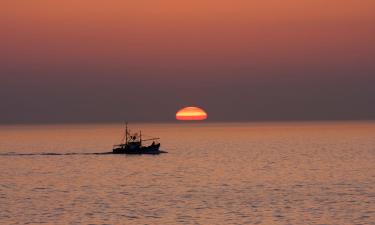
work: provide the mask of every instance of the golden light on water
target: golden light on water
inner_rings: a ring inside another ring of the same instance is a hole
[[[198,107],[187,107],[180,109],[176,114],[176,119],[179,120],[203,120],[207,119],[207,113],[202,109]]]

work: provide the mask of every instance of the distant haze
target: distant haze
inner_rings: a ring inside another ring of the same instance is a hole
[[[53,1],[47,0],[25,1],[7,1],[0,2],[0,123],[114,122],[121,121],[174,121],[177,110],[190,104],[207,110],[209,121],[309,120],[354,120],[375,119],[375,0],[369,0],[318,0],[220,1],[202,0],[178,1],[174,0],[76,1]]]

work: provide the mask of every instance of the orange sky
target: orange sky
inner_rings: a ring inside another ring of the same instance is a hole
[[[372,43],[374,36],[375,4],[373,0],[355,0],[333,1],[319,0],[305,1],[301,0],[235,1],[184,1],[164,0],[150,1],[146,0],[128,1],[42,1],[8,1],[0,6],[1,24],[6,40],[3,44],[9,51],[10,61],[29,61],[32,53],[35,61],[57,60],[74,61],[83,59],[100,63],[117,64],[126,61],[133,64],[153,63],[157,64],[172,63],[176,65],[183,64],[187,61],[194,63],[247,63],[250,59],[254,62],[276,64],[293,62],[297,60],[317,60],[335,57],[337,61],[351,60],[358,54],[367,55],[375,51]],[[353,54],[342,54],[348,51]]]
[[[123,83],[137,82],[138,87],[151,89],[157,86],[165,92],[144,95],[142,100],[172,96],[167,90],[181,92],[170,104],[177,108],[186,106],[175,102],[180,101],[205,106],[192,93],[205,97],[208,103],[218,98],[231,102],[228,98],[240,86],[252,86],[249,92],[240,96],[268,96],[257,91],[264,85],[277,91],[290,90],[286,86],[290,83],[292,90],[309,90],[305,97],[325,99],[315,93],[317,89],[305,89],[312,83],[326,89],[325,95],[333,93],[338,97],[346,93],[334,90],[336,80],[343,83],[342,91],[350,89],[352,100],[357,102],[357,87],[369,84],[373,77],[375,52],[375,0],[249,0],[223,1],[193,0],[187,1],[165,0],[78,1],[24,0],[15,1],[7,0],[0,3],[0,29],[1,33],[0,52],[0,88],[5,93],[0,100],[14,96],[12,101],[22,106],[26,100],[12,93],[17,87],[33,94],[39,110],[45,102],[39,99],[54,92],[56,98],[64,100],[69,107],[71,97],[75,100],[77,96],[88,96],[82,99],[92,98],[91,90],[100,88],[107,89]],[[103,102],[108,102],[107,98],[124,94],[116,89],[108,93],[97,93]],[[370,100],[367,92],[359,98]],[[9,102],[9,108],[18,109]],[[208,89],[217,90],[205,94]],[[354,82],[357,86],[349,88]]]

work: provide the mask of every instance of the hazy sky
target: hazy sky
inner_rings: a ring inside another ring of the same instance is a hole
[[[0,5],[0,123],[48,122],[173,121],[178,108],[191,105],[199,106],[206,110],[210,121],[269,120],[371,119],[375,119],[375,0],[237,0],[233,1],[207,0],[139,0],[99,1],[3,0]]]

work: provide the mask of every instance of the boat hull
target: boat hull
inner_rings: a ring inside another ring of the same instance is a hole
[[[112,153],[115,154],[154,154],[167,153],[159,150],[160,146],[160,144],[156,144],[154,145],[138,147],[134,147],[132,148],[128,147],[124,147],[114,148]]]

